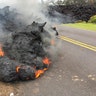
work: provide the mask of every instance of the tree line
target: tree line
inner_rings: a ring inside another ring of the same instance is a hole
[[[67,5],[80,4],[78,5],[83,4],[96,4],[96,0],[46,0],[48,1],[41,0],[42,3],[45,3],[57,5]]]

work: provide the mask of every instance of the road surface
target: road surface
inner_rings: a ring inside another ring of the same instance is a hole
[[[94,32],[83,30],[73,28],[66,26],[61,25],[56,27],[62,37],[61,36],[59,40],[58,38],[58,49],[54,48],[55,52],[53,59],[53,63],[47,72],[42,76],[36,80],[32,81],[24,82],[20,82],[16,84],[11,85],[13,90],[8,93],[13,92],[15,95],[16,96],[96,96],[96,54],[95,50],[96,42],[96,32]],[[1,94],[0,96],[5,96]],[[9,85],[4,85],[7,86]],[[7,87],[6,90],[8,89]],[[5,95],[8,96],[10,95]]]

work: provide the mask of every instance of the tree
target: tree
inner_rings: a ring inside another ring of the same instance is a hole
[[[92,4],[96,3],[96,0],[47,0],[44,2],[44,0],[41,0],[42,3],[52,4],[55,5],[65,5],[78,4],[83,4],[83,5],[88,3],[91,4]]]

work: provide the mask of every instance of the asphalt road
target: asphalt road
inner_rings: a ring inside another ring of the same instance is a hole
[[[69,41],[58,39],[59,40],[55,43],[58,43],[58,48],[54,47],[55,53],[53,57],[53,63],[50,67],[48,71],[42,76],[36,80],[32,81],[25,82],[21,82],[16,84],[11,85],[12,87],[12,91],[15,95],[16,96],[96,96],[96,52],[89,49],[85,47],[80,46]],[[96,39],[96,33],[94,32],[83,30],[73,28],[65,26],[57,26],[57,29],[60,33],[60,35],[70,38],[73,40],[79,41],[84,43],[85,44],[91,45],[95,47],[96,46],[96,42],[95,37]],[[5,96],[1,94],[0,96]],[[5,95],[8,96],[10,95]],[[6,86],[8,86],[7,84]]]

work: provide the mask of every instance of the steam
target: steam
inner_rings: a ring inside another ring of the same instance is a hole
[[[63,15],[65,14],[60,14],[60,13],[54,10],[50,10],[49,7],[49,5],[47,4],[50,0],[49,1],[45,0],[46,2],[47,3],[42,3],[41,0],[3,0],[2,2],[1,0],[0,7],[9,6],[11,6],[11,9],[16,9],[18,13],[22,14],[21,18],[19,15],[19,18],[23,20],[23,22],[24,20],[26,24],[30,24],[33,22],[31,21],[45,22],[45,20],[48,24],[52,25],[60,23],[67,23],[75,21],[76,20],[72,18],[71,14],[67,14]],[[51,15],[48,14],[50,14],[49,11],[51,11]]]
[[[2,26],[0,23],[0,42],[1,40],[5,35],[5,33],[3,33]],[[1,39],[1,37],[2,37],[2,38]]]
[[[35,21],[39,21],[37,20],[41,21],[42,18],[42,21],[46,21],[47,22],[48,21],[44,15],[44,13],[43,15],[44,10],[46,10],[45,5],[44,6],[39,2],[38,1],[40,0],[11,0],[13,1],[7,0],[3,0],[5,1],[1,1],[0,4],[0,8],[2,8],[6,6],[11,6],[11,9],[16,9],[18,13],[22,14],[24,16],[22,17],[25,21],[26,19],[26,22],[30,23],[34,20]],[[43,12],[42,11],[43,9]]]
[[[47,22],[47,25],[45,26],[46,28],[47,31],[48,29],[48,33],[49,31],[54,40],[56,39],[54,35],[55,32],[51,29],[51,26],[55,24],[59,23],[63,20],[62,19],[66,18],[63,15],[58,13],[59,12],[54,11],[54,19],[52,16],[51,18],[48,12],[48,6],[45,4],[41,4],[43,3],[37,2],[40,0],[10,0],[12,1],[8,0],[4,0],[2,4],[0,4],[3,7],[7,5],[8,6],[10,6],[10,9],[9,9],[11,13],[15,13],[14,12],[18,13],[17,15],[13,14],[15,15],[9,15],[8,19],[13,20],[12,17],[13,17],[16,19],[12,22],[14,22],[17,27],[18,28],[14,28],[11,32],[16,31],[20,31],[20,29],[23,29],[22,26],[30,25],[33,21],[41,23],[43,22]],[[61,43],[57,41],[56,41],[55,45],[56,43],[57,45],[50,47],[50,52],[52,56],[57,57],[58,49],[62,47],[60,47],[61,45]],[[6,36],[10,38],[10,34],[7,33],[10,33],[6,31],[8,30],[3,30],[3,26],[5,25],[0,25],[0,40],[2,40],[1,36],[2,37],[6,37]],[[43,39],[46,41],[49,41],[48,38],[44,37]]]
[[[0,44],[2,42],[3,43],[4,42],[6,37],[8,37],[8,35],[11,35],[9,34],[5,31],[4,33],[3,26],[4,25],[0,24]]]
[[[49,11],[50,11],[49,6],[49,5],[45,3],[41,3],[40,0],[14,0],[15,3],[12,5],[11,3],[11,7],[17,10],[17,12],[18,12],[23,15],[24,22],[25,21],[27,21],[25,22],[29,24],[33,22],[32,21],[42,22],[46,22],[45,21],[49,24],[51,25],[61,23],[62,21],[62,20],[66,22],[66,18],[67,20],[71,20],[70,19],[66,17],[71,17],[67,15],[63,15],[55,11],[52,12],[52,15],[54,16],[50,16]]]

